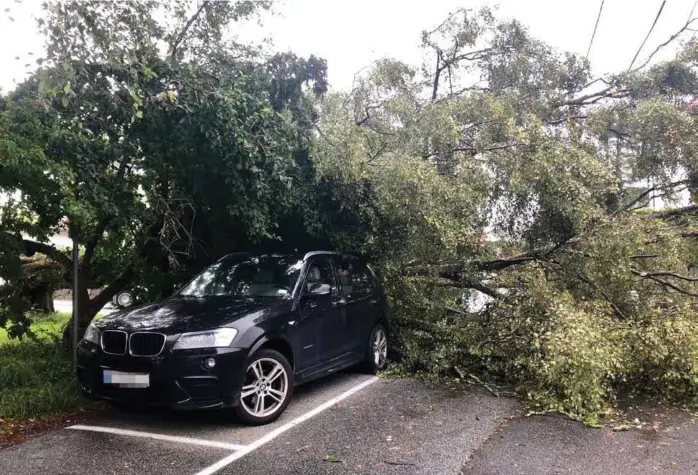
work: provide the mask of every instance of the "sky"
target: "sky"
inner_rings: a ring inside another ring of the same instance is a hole
[[[275,49],[305,56],[312,54],[325,58],[328,62],[330,84],[335,89],[350,88],[355,73],[377,59],[391,57],[416,65],[421,64],[423,51],[419,47],[420,31],[437,25],[451,12],[461,7],[477,8],[483,5],[498,6],[498,15],[507,18],[515,18],[528,27],[531,34],[559,50],[585,54],[589,45],[601,0],[501,0],[494,2],[475,0],[282,0],[274,17],[264,19],[263,26],[246,25],[241,28],[241,38],[258,39],[268,36],[273,40]],[[606,0],[590,57],[595,73],[602,74],[619,71],[627,68],[654,20],[662,0]],[[15,81],[21,81],[34,66],[34,57],[28,55],[29,51],[40,56],[43,40],[38,34],[30,15],[39,11],[40,0],[24,0],[20,5],[13,0],[0,0],[0,8],[10,12],[0,12],[0,86],[4,91],[12,90]],[[680,28],[687,20],[697,0],[668,0],[657,25],[639,58],[638,63]],[[656,59],[668,58],[673,52],[668,49]]]

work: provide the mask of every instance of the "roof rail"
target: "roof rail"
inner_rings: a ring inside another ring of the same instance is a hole
[[[304,255],[303,260],[307,260],[311,257],[319,255],[339,255],[339,253],[332,251],[311,251],[313,252],[309,252]]]
[[[223,256],[216,261],[217,262],[226,259],[230,257],[239,256],[249,256],[252,254],[249,252],[233,252],[235,253],[230,253]]]

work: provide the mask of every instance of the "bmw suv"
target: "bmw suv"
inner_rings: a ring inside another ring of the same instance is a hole
[[[263,424],[273,421],[286,409],[295,386],[360,363],[371,373],[386,367],[388,324],[385,296],[373,271],[360,259],[329,252],[312,252],[302,256],[232,254],[221,259],[200,273],[170,298],[113,314],[91,323],[79,345],[78,375],[83,392],[89,397],[121,402],[162,405],[183,409],[214,408],[233,408],[242,421],[249,424]]]

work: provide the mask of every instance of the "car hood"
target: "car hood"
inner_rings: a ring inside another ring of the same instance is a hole
[[[156,331],[171,334],[211,329],[227,325],[246,317],[256,321],[263,320],[277,313],[280,307],[288,305],[288,301],[225,297],[196,298],[192,297],[173,297],[165,300],[144,305],[104,317],[96,323],[100,330],[115,329],[130,331]]]

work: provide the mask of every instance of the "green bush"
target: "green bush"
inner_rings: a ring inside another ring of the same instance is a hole
[[[31,341],[27,340],[10,344],[0,345],[0,418],[30,418],[58,412],[77,409],[85,404],[72,371],[71,352],[66,350],[55,338],[50,340]]]

